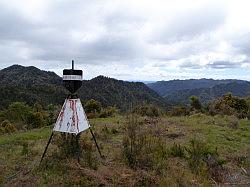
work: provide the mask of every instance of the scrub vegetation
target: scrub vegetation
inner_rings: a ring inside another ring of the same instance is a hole
[[[229,185],[247,185],[250,181],[250,121],[246,118],[242,119],[235,116],[217,114],[213,116],[205,113],[191,111],[189,115],[173,116],[162,114],[157,117],[151,117],[136,113],[118,114],[112,117],[90,119],[90,123],[94,132],[104,158],[100,158],[89,130],[82,133],[79,141],[81,149],[79,164],[73,147],[70,143],[71,136],[67,136],[69,144],[62,146],[62,142],[67,140],[58,132],[54,137],[43,162],[39,165],[40,159],[51,132],[52,125],[23,130],[17,130],[10,134],[1,135],[0,140],[0,183],[17,186],[58,185],[107,186],[149,186],[153,185],[166,186],[207,186],[224,184]],[[73,154],[68,151],[73,150]]]

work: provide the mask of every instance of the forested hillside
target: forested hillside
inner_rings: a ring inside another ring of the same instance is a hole
[[[37,102],[45,106],[51,104],[61,104],[67,92],[62,86],[62,79],[57,75],[53,72],[42,71],[35,67],[25,67],[18,65],[14,65],[0,71],[0,98],[1,96],[0,105],[1,109],[5,108],[11,103],[16,101],[20,101],[25,102],[30,105],[31,105]]]
[[[203,104],[207,104],[213,100],[214,99],[223,95],[227,93],[232,93],[234,96],[243,97],[250,95],[250,82],[231,82],[233,83],[223,84],[217,85],[211,88],[205,88],[189,89],[177,91],[165,96],[164,97],[176,103],[180,103],[187,104],[189,103],[189,98],[194,95],[198,97]]]
[[[224,80],[202,79],[196,80],[192,79],[190,80],[183,80],[161,81],[148,84],[148,86],[166,99],[170,101],[175,104],[188,104],[190,96],[194,95],[198,97],[202,103],[207,103],[220,96],[229,92],[236,96],[243,97],[249,95],[250,91],[250,82],[241,80],[236,80],[230,79]]]
[[[83,85],[79,92],[80,97],[84,100],[88,100],[92,98],[99,101],[106,106],[113,106],[115,105],[124,110],[129,109],[134,106],[148,103],[156,105],[160,107],[166,107],[166,104],[163,98],[161,97],[155,92],[149,88],[143,83],[139,82],[129,82],[106,77],[102,76],[99,76],[88,81],[83,81]]]
[[[68,93],[66,89],[63,86],[61,77],[60,77],[53,72],[42,71],[35,67],[25,67],[18,65],[14,65],[0,71],[0,95],[1,99],[0,104],[0,108],[6,108],[11,102],[18,101],[23,101],[29,104],[33,104],[37,102],[45,106],[50,104],[61,105]],[[99,101],[105,106],[116,106],[122,110],[127,110],[136,105],[147,103],[154,104],[160,107],[166,107],[165,100],[144,84],[139,82],[130,82],[122,81],[102,76],[99,76],[91,80],[85,80],[82,87],[78,93],[83,102],[85,102],[90,99],[94,99]]]
[[[61,84],[62,80],[58,75],[53,72],[46,71],[42,71],[34,66],[26,67],[19,65],[13,65],[0,71],[0,82],[1,84],[14,85],[21,85],[24,87],[28,87],[34,85],[38,85],[49,84],[56,85]]]

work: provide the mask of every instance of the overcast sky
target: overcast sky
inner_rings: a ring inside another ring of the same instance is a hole
[[[71,59],[75,59],[75,67],[83,68],[86,80],[101,75],[127,80],[160,80],[202,78],[233,78],[250,80],[250,1],[232,0],[221,1],[184,0],[154,0],[150,1],[144,0],[107,0],[0,0],[0,69],[4,68],[13,64],[19,64],[27,66],[32,65],[45,70],[56,71],[60,76],[63,68],[69,68]]]

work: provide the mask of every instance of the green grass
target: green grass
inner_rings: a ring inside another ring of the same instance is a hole
[[[123,122],[124,122],[124,117],[119,115],[115,117],[105,118],[94,118],[89,120],[90,124],[91,125],[95,126],[93,125],[97,124],[119,124]]]
[[[45,139],[49,137],[51,133],[52,127],[43,127],[45,128],[35,129],[31,131],[20,132],[16,132],[9,135],[8,134],[0,136],[0,146],[7,144],[13,144],[25,141],[29,141],[30,140],[34,141],[42,139]]]
[[[32,131],[16,132],[11,134],[1,135],[0,138],[0,146],[5,144],[9,144],[16,143],[24,141],[33,140],[33,141],[43,139],[49,138],[53,128],[52,126],[47,126],[49,127],[45,127],[38,129],[30,130]],[[97,124],[110,124],[119,122],[124,119],[123,118],[119,116],[120,117],[104,118],[100,118],[90,119],[90,125],[94,127]]]
[[[53,127],[51,126],[23,132],[17,132],[0,136],[0,184],[30,186],[28,185],[38,186],[46,184],[57,185],[71,185],[94,186],[98,185],[131,186],[159,185],[166,186],[183,186],[212,185],[213,183],[209,176],[206,174],[207,170],[201,170],[199,175],[193,173],[189,166],[187,158],[187,153],[174,149],[174,153],[163,157],[165,151],[173,149],[174,143],[182,148],[190,146],[190,140],[195,138],[203,143],[212,150],[217,149],[220,159],[225,161],[224,166],[233,175],[239,173],[243,176],[241,167],[250,172],[250,121],[245,119],[239,120],[232,117],[224,116],[209,116],[196,114],[196,115],[180,117],[170,117],[166,116],[156,120],[149,118],[145,120],[147,131],[146,136],[153,141],[161,138],[163,144],[158,146],[167,146],[162,148],[154,147],[151,152],[156,151],[156,157],[147,157],[153,160],[153,167],[147,169],[139,168],[131,169],[125,162],[122,154],[124,134],[124,123],[127,119],[122,116],[107,118],[101,118],[91,119],[90,122],[96,136],[97,140],[105,159],[100,158],[89,131],[83,132],[81,136],[82,141],[87,145],[93,145],[91,161],[95,167],[88,165],[87,153],[82,156],[80,166],[77,162],[75,158],[61,159],[56,145],[57,137],[52,141],[45,159],[41,167],[39,167],[39,163],[42,153],[50,135]],[[236,121],[238,125],[237,128],[233,128],[229,125]],[[244,175],[245,179],[249,182],[249,175]]]
[[[250,142],[250,120],[239,120],[239,126],[236,130],[229,127],[229,122],[230,117],[222,117],[214,116],[216,117],[200,115],[202,116],[198,116],[180,117],[174,117],[168,118],[169,122],[176,125],[180,128],[182,132],[186,133],[187,137],[189,138],[193,136],[202,139],[212,146],[220,148],[225,149],[231,153],[234,151],[241,151],[245,149],[245,148],[249,148]]]

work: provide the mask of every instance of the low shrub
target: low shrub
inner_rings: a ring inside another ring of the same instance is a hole
[[[236,97],[229,93],[229,94],[224,95],[221,97],[213,101],[209,106],[209,113],[212,115],[218,114],[229,115],[233,115],[239,118],[243,118],[247,117],[249,108],[248,107],[246,100]]]
[[[202,142],[196,139],[191,139],[190,142],[190,147],[186,147],[185,149],[187,152],[187,156],[189,163],[191,169],[196,173],[198,173],[202,167],[203,167],[205,163],[204,160],[208,158],[210,156],[214,155],[218,155],[217,150],[212,150]]]
[[[116,134],[119,133],[118,129],[114,128],[112,128],[111,131],[112,134]]]
[[[131,115],[130,117],[129,115],[125,126],[125,132],[123,140],[123,154],[125,158],[127,164],[131,167],[135,167],[136,163],[137,165],[138,158],[137,158],[141,152],[141,147],[140,143],[142,143],[143,142],[139,141],[139,134],[137,133],[140,129],[140,124],[141,126],[142,121],[139,121],[139,119],[137,116]]]
[[[36,104],[32,107],[31,107],[26,104],[22,102],[15,102],[10,104],[6,110],[0,112],[0,123],[6,121],[6,120],[10,122],[10,124],[14,124],[13,125],[9,125],[9,129],[5,128],[5,130],[4,131],[2,127],[0,127],[2,132],[5,131],[11,132],[17,130],[25,130],[34,128],[38,128],[43,126],[50,125],[55,122],[54,115],[51,109],[49,114],[45,111],[42,110],[42,106],[38,104]]]
[[[173,107],[168,113],[168,115],[173,116],[185,116],[190,114],[190,110],[187,108],[183,106],[175,106],[177,107]]]
[[[28,154],[30,150],[29,151],[29,146],[28,142],[22,142],[21,146],[22,144],[22,149],[21,154],[23,155],[27,155]]]
[[[77,155],[79,151],[78,143],[77,138],[79,138],[80,137],[76,137],[74,134],[60,133],[60,136],[59,134],[55,136],[55,138],[54,143],[58,146],[60,153],[61,156],[64,157],[69,157],[73,156],[77,157],[79,155]]]
[[[162,113],[161,109],[160,109],[157,107],[153,105],[141,105],[143,106],[138,106],[134,108],[132,112],[139,115],[144,116],[154,117],[158,117],[162,115]]]
[[[100,118],[105,118],[114,116],[118,111],[119,110],[115,107],[110,107],[110,106],[106,108],[101,110],[100,114],[99,115]]]
[[[98,118],[99,116],[99,114],[95,113],[91,113],[93,112],[89,113],[86,113],[88,119]]]
[[[236,118],[238,117],[232,116],[231,116],[227,119],[229,119],[228,126],[230,128],[234,129],[238,129],[239,127],[239,119]]]
[[[174,143],[173,146],[171,146],[169,150],[169,154],[174,157],[178,157],[183,158],[185,157],[185,148],[183,147],[179,144]]]
[[[201,102],[200,101],[198,97],[196,96],[192,96],[188,99],[190,99],[190,104],[192,109],[199,110],[203,109],[202,108]]]
[[[81,139],[79,135],[70,134],[64,133],[59,134],[61,135],[56,135],[54,141],[53,141],[55,145],[57,145],[59,152],[55,155],[60,155],[60,159],[71,158],[76,159],[80,158],[79,162],[85,166],[89,167],[93,169],[96,169],[98,165],[96,158],[94,158],[94,148],[92,142],[89,141],[91,140]]]
[[[137,115],[130,115],[127,120],[125,125],[125,129],[123,141],[123,147],[122,151],[126,162],[131,168],[138,168],[145,169],[149,168],[154,169],[158,169],[162,167],[167,155],[167,151],[165,141],[162,137],[157,136],[152,129],[152,125],[145,123],[145,120],[141,117]]]
[[[0,125],[0,132],[1,134],[8,133],[12,133],[18,130],[16,128],[15,126],[16,125],[13,125],[9,120],[4,120]]]
[[[96,147],[93,146],[92,142],[89,141],[91,140],[85,140],[87,139],[83,140],[81,138],[79,142],[80,144],[80,148],[81,150],[80,155],[80,159],[81,163],[84,163],[84,165],[92,169],[97,169],[98,165],[98,162],[96,157],[94,156],[96,155],[95,152]]]
[[[46,125],[43,114],[40,112],[29,112],[28,116],[27,117],[27,127],[28,129],[37,128],[41,127]]]
[[[84,106],[84,108],[87,114],[88,113],[99,113],[101,110],[102,106],[100,102],[93,99],[89,99],[91,100],[88,100]]]

